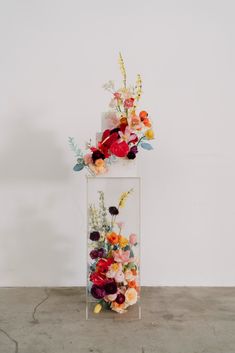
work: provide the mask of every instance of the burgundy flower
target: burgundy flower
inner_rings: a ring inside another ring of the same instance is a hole
[[[131,160],[135,159],[136,158],[136,154],[134,152],[130,151],[129,151],[127,155],[127,158]]]
[[[134,154],[138,153],[138,147],[135,145],[131,147],[130,150],[130,151],[136,153]]]
[[[92,153],[92,158],[93,162],[94,162],[99,159],[105,159],[105,157],[103,153],[101,151],[97,150]]]
[[[113,206],[111,207],[109,207],[109,213],[112,215],[118,215],[119,213],[118,209],[116,208],[118,207]]]
[[[100,237],[100,233],[98,231],[94,231],[90,233],[90,239],[93,241],[98,241]]]
[[[117,291],[117,284],[114,282],[109,282],[104,285],[104,289],[107,295],[111,294],[115,294]]]
[[[106,251],[102,248],[100,248],[96,251],[98,252],[98,257],[101,258],[104,256],[105,252]]]
[[[97,249],[95,249],[90,252],[90,257],[93,259],[95,259],[99,257],[99,253]]]
[[[105,289],[104,291],[103,287],[93,284],[91,288],[91,292],[92,296],[96,299],[102,299],[105,295]]]
[[[120,293],[117,295],[117,296],[115,301],[119,304],[121,304],[125,302],[125,298],[124,294]]]
[[[131,147],[129,153],[128,151],[127,158],[130,159],[135,159],[136,157],[137,152],[138,154],[138,149],[136,145],[135,145]]]

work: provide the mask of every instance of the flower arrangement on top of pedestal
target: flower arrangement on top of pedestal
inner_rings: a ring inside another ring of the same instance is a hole
[[[125,65],[121,54],[119,54],[119,64],[123,79],[123,84],[121,88],[115,89],[113,80],[102,86],[113,95],[109,105],[110,110],[105,114],[103,124],[105,127],[101,133],[95,145],[90,142],[86,144],[85,152],[77,146],[72,137],[69,138],[69,143],[77,159],[77,162],[73,169],[77,171],[87,168],[92,175],[103,174],[108,170],[108,166],[118,159],[124,159],[131,160],[135,159],[140,148],[147,150],[152,150],[152,145],[145,141],[154,139],[154,133],[151,127],[152,125],[147,112],[143,110],[137,113],[137,105],[140,99],[142,92],[142,80],[138,73],[135,87],[131,86],[127,86],[127,79]]]
[[[89,264],[88,278],[89,284],[88,286],[90,294],[98,301],[94,308],[94,313],[98,313],[103,309],[107,309],[115,311],[119,313],[124,313],[128,307],[136,303],[138,299],[139,287],[139,260],[135,253],[135,249],[137,246],[137,234],[130,234],[128,238],[123,235],[124,223],[116,221],[121,209],[125,206],[126,200],[133,190],[122,193],[117,206],[111,206],[107,208],[104,201],[104,193],[99,190],[99,208],[89,204],[89,255],[90,259]]]

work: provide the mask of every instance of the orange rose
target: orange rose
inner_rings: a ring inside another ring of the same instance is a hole
[[[146,111],[142,111],[139,113],[139,117],[141,118],[142,122],[144,118],[147,118],[148,114]]]
[[[145,126],[150,128],[151,127],[151,123],[149,119],[148,118],[144,118],[142,121]]]
[[[134,280],[132,280],[128,282],[129,289],[130,288],[136,288],[136,281]]]
[[[112,244],[113,245],[118,243],[119,241],[119,236],[114,232],[112,232],[108,234],[107,237],[108,242]]]

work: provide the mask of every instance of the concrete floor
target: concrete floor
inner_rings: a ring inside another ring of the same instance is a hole
[[[138,321],[126,321],[123,315],[123,320],[119,321],[105,320],[85,320],[85,288],[4,288],[0,289],[0,353],[91,353],[210,353],[235,353],[235,288],[181,288],[171,287],[151,288],[142,288],[142,319]]]

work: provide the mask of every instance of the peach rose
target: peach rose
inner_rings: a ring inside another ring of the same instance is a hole
[[[128,288],[126,292],[125,293],[125,297],[126,299],[125,303],[127,303],[129,305],[134,305],[137,301],[137,292],[135,288]]]
[[[125,302],[121,304],[118,304],[118,303],[114,301],[113,303],[112,301],[111,308],[111,309],[121,314],[125,312],[127,311],[125,310],[127,306],[126,306]]]

